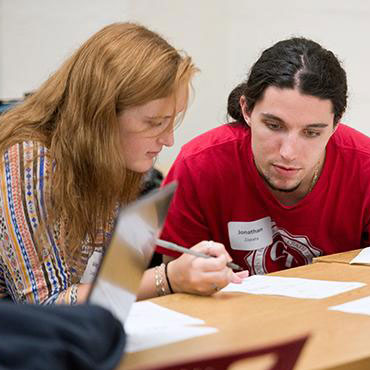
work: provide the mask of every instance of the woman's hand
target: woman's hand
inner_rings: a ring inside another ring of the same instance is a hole
[[[78,304],[85,303],[88,297],[92,286],[91,285],[91,284],[86,283],[82,283],[78,285],[77,296],[77,302]]]
[[[230,283],[241,283],[243,279],[249,275],[248,271],[234,273],[226,264],[232,260],[225,248],[222,244],[210,241],[202,241],[190,249],[212,256],[214,258],[208,258],[196,257],[185,253],[178,258],[169,262],[167,269],[168,277],[174,292],[183,292],[201,295],[210,295],[215,293]]]

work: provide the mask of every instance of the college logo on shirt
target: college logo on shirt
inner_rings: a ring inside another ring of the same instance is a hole
[[[251,274],[263,274],[288,268],[295,267],[311,263],[313,258],[323,255],[323,251],[313,246],[307,236],[301,235],[293,235],[284,229],[280,228],[273,221],[271,222],[272,230],[272,244],[266,247],[254,250],[249,252],[245,255],[244,259],[249,269]]]

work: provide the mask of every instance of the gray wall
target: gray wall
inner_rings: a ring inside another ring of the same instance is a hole
[[[117,21],[137,21],[162,34],[177,48],[186,50],[190,54],[201,71],[194,81],[195,95],[184,121],[176,132],[176,143],[173,149],[164,150],[158,164],[165,169],[172,162],[183,144],[198,134],[223,123],[226,113],[226,100],[229,92],[245,75],[262,50],[280,39],[298,35],[312,38],[335,52],[343,62],[348,74],[350,93],[348,109],[343,121],[370,136],[370,127],[367,123],[367,113],[370,102],[368,88],[370,81],[367,65],[370,58],[370,48],[368,40],[370,33],[370,2],[359,0],[311,0],[307,2],[288,0],[283,1],[221,0],[56,0],[0,0],[0,98],[18,98],[26,91],[36,88],[76,48],[93,33],[105,25]]]

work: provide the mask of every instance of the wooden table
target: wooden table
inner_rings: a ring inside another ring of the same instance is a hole
[[[323,256],[317,257],[313,259],[313,263],[320,262],[333,263],[331,262],[340,263],[344,263],[348,264],[351,260],[357,256],[361,250],[362,249],[356,249],[358,250],[354,250],[340,253]]]
[[[365,282],[367,286],[321,300],[282,297],[220,292],[212,297],[202,297],[183,294],[178,294],[152,299],[151,301],[174,310],[203,319],[207,325],[218,328],[220,332],[135,353],[126,354],[119,370],[142,368],[165,362],[185,360],[197,356],[205,356],[240,350],[247,350],[287,340],[307,333],[311,335],[302,352],[296,366],[297,370],[329,369],[348,370],[370,369],[370,316],[332,311],[328,311],[328,307],[370,295],[370,267],[333,262],[334,263],[318,263],[278,272],[270,275],[342,281],[352,281]],[[243,364],[243,369],[255,369],[252,365]]]

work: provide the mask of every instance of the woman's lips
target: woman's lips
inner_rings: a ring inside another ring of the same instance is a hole
[[[146,155],[150,158],[155,158],[153,157],[159,156],[157,155],[161,152],[159,151],[155,151],[157,152],[147,152]]]

